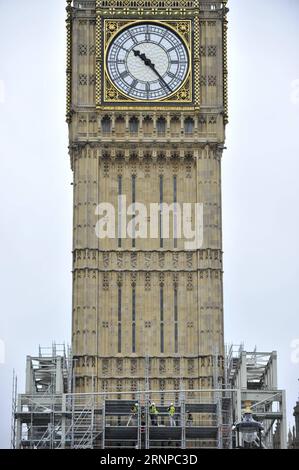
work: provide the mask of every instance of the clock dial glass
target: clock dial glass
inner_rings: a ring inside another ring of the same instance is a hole
[[[157,100],[166,98],[177,90],[183,83],[187,75],[189,67],[189,58],[187,49],[184,43],[176,33],[166,27],[152,23],[139,23],[122,31],[112,42],[109,48],[107,56],[107,68],[111,80],[120,91],[132,98],[140,100]]]

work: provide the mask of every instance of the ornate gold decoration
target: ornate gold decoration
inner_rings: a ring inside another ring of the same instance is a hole
[[[194,20],[194,54],[193,58],[194,70],[194,74],[196,78],[195,82],[194,83],[194,102],[196,107],[199,108],[200,104],[200,85],[199,81],[200,71],[200,26],[199,17],[195,17]]]
[[[189,41],[190,29],[191,24],[188,20],[188,22],[183,22],[181,21],[177,23],[176,28],[178,33],[185,38],[187,42]]]
[[[193,99],[192,80],[192,69],[191,65],[192,59],[192,20],[166,20],[162,22],[155,20],[151,20],[149,21],[161,24],[173,30],[180,36],[186,47],[189,54],[189,59],[190,63],[189,70],[185,79],[180,88],[170,96],[153,101],[148,105],[149,109],[155,107],[157,103],[178,104],[176,103],[191,104]],[[112,19],[108,18],[103,20],[104,39],[104,63],[101,70],[97,69],[97,75],[98,77],[102,69],[104,76],[103,104],[116,103],[128,103],[126,104],[142,103],[142,101],[127,96],[119,90],[118,90],[109,77],[106,66],[106,55],[109,47],[115,36],[123,29],[129,25],[146,21],[147,20],[117,19]],[[96,102],[99,106],[99,101]]]
[[[101,105],[102,97],[102,83],[101,79],[102,75],[102,23],[101,15],[97,13],[96,20],[96,74],[96,105],[99,106]]]
[[[179,102],[180,101],[184,101],[188,100],[189,96],[189,89],[185,87],[183,87],[177,92],[176,96]]]
[[[113,87],[111,87],[107,89],[107,97],[112,100],[114,100],[118,98],[118,94],[115,88]]]
[[[228,73],[227,52],[227,31],[228,27],[227,14],[225,13],[223,21],[223,93],[224,119],[224,123],[227,124],[228,122]],[[225,5],[224,8],[226,8]]]
[[[72,0],[67,0],[67,5],[66,9],[67,13],[66,27],[67,31],[67,62],[66,73],[67,77],[66,82],[67,82],[66,87],[66,120],[69,124],[71,121],[71,112],[72,90],[72,8],[71,6]]]
[[[111,32],[112,33],[117,30],[118,27],[116,22],[111,22],[107,23],[107,30]]]
[[[194,0],[191,3],[190,0],[180,0],[180,3],[176,0],[152,0],[147,2],[139,0],[98,0],[97,3],[98,7],[104,9],[108,7],[111,9],[123,10],[121,11],[123,12],[127,10],[141,9],[153,11],[164,9],[172,10],[172,9],[185,12],[191,11],[199,8],[200,0]]]
[[[105,27],[106,37],[109,42],[110,38],[114,36],[118,31],[119,27],[119,23],[116,21],[107,21]]]

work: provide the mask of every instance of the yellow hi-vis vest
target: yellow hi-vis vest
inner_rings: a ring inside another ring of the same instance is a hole
[[[168,409],[169,413],[170,416],[174,416],[175,412],[175,407],[174,406],[170,406]]]
[[[155,405],[151,405],[149,409],[150,414],[158,414],[158,411]]]

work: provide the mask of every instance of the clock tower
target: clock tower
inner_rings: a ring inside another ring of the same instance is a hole
[[[189,390],[219,388],[223,381],[224,339],[223,322],[221,187],[221,159],[224,146],[227,117],[226,20],[226,0],[67,0],[67,119],[69,127],[69,148],[73,177],[73,277],[72,344],[76,392],[135,392],[139,390]]]

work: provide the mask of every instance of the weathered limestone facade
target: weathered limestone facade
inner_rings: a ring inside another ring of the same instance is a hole
[[[73,353],[75,360],[76,391],[135,391],[143,388],[173,390],[217,387],[222,383],[224,350],[223,327],[221,185],[221,160],[224,144],[227,115],[226,64],[226,2],[202,0],[129,1],[79,1],[67,2],[68,59],[67,76],[68,90],[67,115],[69,126],[69,148],[74,180],[73,259],[73,316],[72,337]],[[104,61],[101,29],[103,18],[153,19],[162,21],[166,18],[189,19],[192,23],[193,102],[148,105],[104,103],[102,99]],[[94,231],[99,217],[95,212],[99,202],[111,202],[116,208],[119,193],[127,196],[127,206],[133,202],[149,203],[203,203],[204,236],[201,249],[187,250],[183,239],[175,240],[171,229],[169,239],[153,238],[99,239]]]

